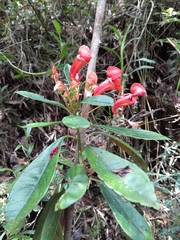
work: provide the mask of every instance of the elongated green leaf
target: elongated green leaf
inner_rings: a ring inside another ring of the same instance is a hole
[[[61,210],[55,211],[55,205],[57,201],[62,194],[61,192],[59,193],[54,194],[48,202],[42,213],[41,213],[35,233],[33,237],[33,240],[54,240],[56,234],[57,226],[58,228],[61,212]],[[62,232],[61,231],[61,236],[63,236]],[[60,235],[59,238],[60,240]],[[62,237],[61,238],[62,240]]]
[[[104,49],[110,52],[112,52],[120,61],[120,57],[119,53],[118,53],[114,50],[106,46],[103,46]]]
[[[10,193],[7,204],[5,209],[6,229],[10,234],[14,234],[18,232],[21,228],[23,224],[25,218],[29,213],[38,203],[45,194],[46,193],[53,176],[56,164],[58,160],[61,144],[65,137],[61,137],[53,143],[46,149],[29,165],[28,165],[15,182],[11,192]],[[58,146],[59,146],[57,153],[52,154],[51,151]]]
[[[64,68],[63,72],[64,70],[64,74],[67,81],[70,87],[71,83],[71,82],[69,74],[70,69],[71,65],[67,64],[65,64]]]
[[[99,95],[101,96],[95,96],[87,98],[80,102],[83,103],[90,104],[96,106],[113,106],[114,102],[112,98],[104,95]]]
[[[151,69],[155,68],[152,66],[144,65],[142,66],[141,66],[135,69],[129,73],[129,75],[137,71],[139,71],[143,69]]]
[[[122,42],[122,35],[121,37],[120,33],[117,28],[111,25],[108,25],[109,28],[112,29],[117,36],[119,41]]]
[[[171,45],[172,43],[172,45],[176,50],[176,52],[177,50],[180,55],[180,43],[178,43],[176,39],[171,38],[167,38],[167,40],[168,40]]]
[[[50,31],[49,34],[54,37],[54,38],[57,42],[60,46],[61,44],[61,39],[58,37],[60,36],[58,36],[53,32]]]
[[[44,127],[54,125],[58,125],[62,123],[62,121],[57,121],[53,122],[40,122],[30,123],[19,127],[24,128],[31,128],[40,127]]]
[[[156,197],[154,193],[154,188],[148,177],[146,173],[144,172],[134,164],[111,153],[102,149],[94,147],[86,146],[84,151],[90,165],[97,173],[100,179],[102,179],[107,186],[111,188],[117,193],[124,196],[127,199],[133,202],[138,202],[146,206],[152,207],[158,210],[159,206]],[[117,174],[119,171],[122,175]]]
[[[62,104],[56,101],[49,100],[45,98],[41,95],[35,93],[24,91],[17,91],[16,93],[28,98],[38,101],[54,105],[62,108],[68,111],[68,109]]]
[[[125,136],[126,136],[139,139],[150,140],[167,140],[170,138],[166,138],[168,137],[162,135],[155,132],[150,131],[146,130],[138,129],[131,129],[119,127],[111,126],[101,125],[97,125],[93,124],[92,126],[96,128],[102,128],[120,135]]]
[[[176,94],[178,94],[178,91],[180,87],[180,80],[179,78],[176,89]]]
[[[57,20],[53,20],[54,28],[55,26],[56,31],[58,34],[59,36],[61,33],[61,27],[58,21]]]
[[[13,236],[7,239],[10,240],[20,240],[18,239],[25,240],[32,240],[32,238],[26,235],[18,234],[14,236]]]
[[[67,54],[67,43],[61,42],[60,56],[61,61]]]
[[[90,126],[90,122],[84,118],[80,116],[66,116],[68,117],[64,117],[62,120],[62,121],[67,127],[76,128],[88,128]]]
[[[104,132],[94,132],[94,134],[102,134],[109,137],[112,141],[130,156],[133,158],[134,162],[135,162],[145,171],[149,170],[148,169],[148,167],[146,163],[137,150],[133,148],[127,143],[120,139],[112,135],[108,134]]]
[[[146,58],[140,58],[135,60],[132,62],[139,61],[147,62],[153,64],[157,63],[153,60]]]
[[[58,162],[69,167],[73,167],[74,166],[74,162],[73,164],[72,160],[61,157],[60,157]]]
[[[69,169],[66,173],[65,179],[68,183],[66,185],[65,190],[66,188],[65,192],[60,198],[58,202],[55,207],[56,210],[60,209],[64,209],[68,207],[74,203],[82,197],[86,191],[86,190],[88,186],[88,178],[85,170],[83,166],[79,164],[77,164],[77,165]]]
[[[148,169],[148,167],[145,161],[144,160],[135,148],[133,148],[128,144],[122,140],[120,139],[114,138],[116,137],[111,136],[110,138],[111,138],[113,142],[129,155],[133,158],[134,162],[135,162],[145,171],[149,170]]]
[[[129,203],[123,200],[123,198],[116,193],[105,185],[104,184],[100,184],[99,188],[100,187],[101,191],[110,207],[117,221],[126,234],[132,239],[145,240],[154,240],[151,229],[144,219],[134,207]]]

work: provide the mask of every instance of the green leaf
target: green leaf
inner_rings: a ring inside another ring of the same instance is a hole
[[[148,167],[146,163],[137,150],[129,145],[129,144],[118,138],[112,135],[108,134],[104,132],[94,132],[94,134],[102,134],[109,137],[112,141],[124,151],[130,156],[131,156],[134,161],[145,171],[149,170],[148,169]]]
[[[54,105],[62,108],[68,111],[68,109],[62,104],[56,101],[49,100],[45,98],[41,95],[35,93],[24,91],[17,91],[16,93],[28,98],[38,101]]]
[[[144,172],[134,164],[111,153],[102,149],[94,147],[86,146],[84,151],[90,165],[97,173],[100,179],[102,179],[107,186],[113,189],[116,193],[124,196],[128,200],[134,202],[138,202],[145,206],[152,207],[159,210],[159,206],[157,202],[156,196],[154,192],[154,188],[148,177],[146,173]],[[117,170],[118,171],[124,172],[124,176],[117,174]],[[128,173],[124,170],[129,169]]]
[[[53,20],[54,28],[55,26],[56,31],[58,34],[59,36],[61,33],[61,27],[58,21],[57,20]]]
[[[63,118],[62,121],[67,127],[76,128],[88,128],[90,125],[89,121],[84,118],[80,116],[67,116]]]
[[[61,60],[66,56],[67,52],[67,44],[62,42],[61,45],[60,58]]]
[[[168,140],[169,138],[160,134],[159,134],[155,132],[150,131],[141,129],[131,129],[119,127],[112,126],[100,125],[93,124],[92,126],[96,128],[102,128],[107,130],[111,132],[113,132],[119,135],[126,136],[139,139],[148,140]]]
[[[180,43],[178,43],[176,39],[171,38],[167,38],[167,39],[171,45],[175,48],[178,53],[180,54]]]
[[[64,69],[64,74],[67,81],[70,87],[71,83],[71,82],[69,74],[70,69],[71,65],[67,64],[65,64]]]
[[[92,104],[90,105],[99,106],[113,106],[114,102],[112,98],[108,96],[104,95],[98,95],[100,96],[95,96],[87,98],[81,101],[81,103]]]
[[[60,163],[69,167],[73,167],[74,166],[74,162],[73,164],[72,160],[61,157],[60,157],[58,161]]]
[[[120,33],[117,28],[111,25],[108,25],[109,28],[112,29],[118,38],[118,39],[122,44],[122,37]]]
[[[107,51],[112,52],[120,61],[120,57],[119,53],[118,53],[114,50],[106,46],[103,46],[103,48]]]
[[[30,123],[19,127],[24,128],[31,128],[40,127],[44,127],[54,125],[58,125],[62,123],[62,121],[57,121],[53,122],[42,122]]]
[[[141,61],[149,63],[153,64],[157,63],[153,60],[146,58],[140,58],[135,60],[132,62]]]
[[[129,73],[129,75],[137,71],[139,71],[143,69],[154,69],[154,67],[152,66],[144,65],[142,66],[141,66],[135,69]]]
[[[61,39],[53,32],[49,32],[50,35],[54,37],[55,41],[56,40],[59,45],[61,45]]]
[[[154,240],[151,229],[144,219],[134,207],[129,203],[123,200],[123,198],[116,193],[105,185],[104,184],[100,184],[99,186],[103,195],[104,196],[112,211],[117,221],[126,234],[132,239],[145,240]]]
[[[64,136],[58,139],[47,148],[32,162],[28,165],[15,182],[11,192],[10,193],[7,204],[5,209],[6,229],[9,233],[14,234],[18,232],[21,228],[23,224],[25,218],[29,213],[38,203],[45,194],[53,177],[55,167],[59,157],[59,154],[62,142],[64,140]],[[50,158],[50,154],[53,149],[59,145],[59,148],[57,154],[52,155],[52,158]]]
[[[28,236],[20,234],[13,236],[7,239],[10,240],[20,240],[18,239],[25,240],[32,240],[32,238]]]
[[[58,202],[55,207],[55,210],[62,209],[64,209],[68,207],[74,203],[82,197],[85,193],[88,186],[88,178],[85,170],[83,166],[79,164],[77,164],[77,165],[69,169],[66,173],[65,180],[68,182],[64,185],[65,187],[65,192],[60,198]]]
[[[61,210],[55,211],[55,205],[57,201],[62,194],[61,192],[53,195],[46,205],[46,206],[42,212],[39,219],[34,236],[33,235],[33,240],[50,240],[48,239],[54,240],[59,223],[61,212]],[[62,232],[61,235],[62,236]],[[62,239],[62,237],[60,238]]]
[[[14,58],[14,55],[12,53],[4,52],[5,53],[0,52],[1,56],[0,55],[0,60],[3,60],[4,61],[11,58]]]
[[[180,87],[180,80],[179,78],[176,89],[176,94],[178,94],[178,91]]]

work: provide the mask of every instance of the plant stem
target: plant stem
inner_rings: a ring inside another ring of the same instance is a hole
[[[64,225],[65,223],[64,236],[64,240],[69,240],[71,239],[72,225],[73,218],[74,208],[74,204],[73,204],[66,209],[65,210],[64,218],[65,222]]]
[[[78,147],[78,160],[81,165],[83,162],[81,153],[82,151],[81,138],[81,134],[79,128],[77,128],[77,133],[78,145],[77,149]]]

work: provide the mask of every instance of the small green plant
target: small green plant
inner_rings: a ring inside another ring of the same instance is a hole
[[[17,144],[19,145],[15,148],[14,152],[15,152],[20,149],[22,149],[23,152],[26,157],[26,158],[28,161],[28,162],[30,161],[32,152],[34,147],[34,143],[33,142],[29,142],[30,140],[30,134],[32,129],[30,128],[23,128],[25,136],[25,143],[23,143]]]
[[[52,77],[55,82],[54,90],[58,92],[64,100],[64,104],[56,101],[49,100],[38,94],[24,91],[18,91],[17,93],[25,97],[48,104],[57,106],[67,111],[68,116],[63,117],[61,121],[32,123],[27,124],[22,128],[29,129],[36,127],[44,127],[53,125],[64,124],[67,128],[74,129],[77,134],[63,136],[58,139],[49,146],[34,160],[23,170],[16,180],[9,195],[5,210],[5,227],[8,239],[23,235],[24,236],[26,231],[25,220],[28,215],[47,194],[51,196],[41,213],[34,233],[32,239],[37,240],[62,239],[67,240],[71,239],[71,233],[73,210],[74,204],[83,197],[92,182],[95,181],[102,193],[118,223],[124,231],[131,239],[148,240],[154,239],[152,231],[141,214],[136,209],[132,203],[139,203],[145,206],[159,209],[159,205],[155,194],[153,185],[149,179],[146,172],[148,168],[146,163],[138,152],[128,144],[123,141],[120,136],[126,136],[139,139],[152,140],[167,140],[168,138],[154,132],[143,130],[128,129],[115,126],[95,124],[88,118],[89,112],[86,111],[86,106],[90,105],[95,106],[105,106],[112,107],[112,113],[118,118],[119,108],[135,104],[139,96],[144,96],[146,92],[143,86],[138,83],[134,83],[130,89],[130,93],[123,95],[114,101],[111,97],[102,94],[107,91],[114,90],[121,91],[121,82],[122,72],[119,68],[111,66],[107,68],[107,79],[98,85],[98,78],[95,72],[88,74],[86,81],[86,90],[93,92],[94,96],[81,100],[80,96],[83,86],[79,70],[91,60],[91,53],[89,48],[85,46],[81,46],[75,59],[72,66],[64,65],[64,80],[60,80],[60,75],[54,66],[52,69]],[[107,138],[124,151],[133,159],[133,163],[116,155],[110,151],[90,145],[86,145],[86,140],[93,135],[95,136],[100,134]],[[68,139],[72,139],[76,141],[77,149],[75,153],[63,148],[63,143]],[[86,135],[83,134],[86,130],[92,128],[97,129]],[[63,152],[68,152],[73,158],[63,157]],[[61,172],[64,165],[66,170]],[[56,182],[54,179],[56,175]]]
[[[53,24],[56,30],[56,33],[52,32],[52,31],[48,33],[56,40],[57,44],[58,43],[60,50],[60,55],[59,57],[61,60],[66,56],[67,52],[67,43],[63,42],[61,38],[61,26],[57,20],[53,20]]]

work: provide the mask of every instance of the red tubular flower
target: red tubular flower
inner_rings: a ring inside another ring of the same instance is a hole
[[[109,66],[107,69],[106,73],[109,79],[110,78],[112,80],[115,85],[115,89],[118,91],[121,91],[122,90],[121,85],[121,79],[120,79],[122,76],[122,70],[121,70],[118,68],[113,66]]]
[[[112,80],[113,81],[117,79],[122,77],[122,70],[121,70],[118,68],[113,66],[109,66],[107,69],[106,73],[109,79],[110,77]]]
[[[142,85],[138,83],[134,83],[134,85],[133,83],[130,89],[130,91],[133,95],[134,96],[144,96],[146,94],[146,90],[145,89]]]
[[[137,96],[132,95],[134,94],[129,93],[129,94],[124,95],[117,100],[114,104],[112,108],[112,112],[115,114],[119,114],[118,113],[117,109],[125,106],[132,105],[136,102],[137,98]]]
[[[81,75],[80,77],[79,71],[82,67],[89,63],[92,57],[91,54],[90,50],[87,46],[83,45],[79,48],[78,53],[78,54],[75,59],[70,69],[70,79],[72,80],[76,80],[74,81],[79,82],[81,79]]]
[[[94,96],[100,95],[105,92],[111,90],[116,90],[115,84],[113,83],[111,79],[107,78],[109,79],[107,79],[94,89]]]

